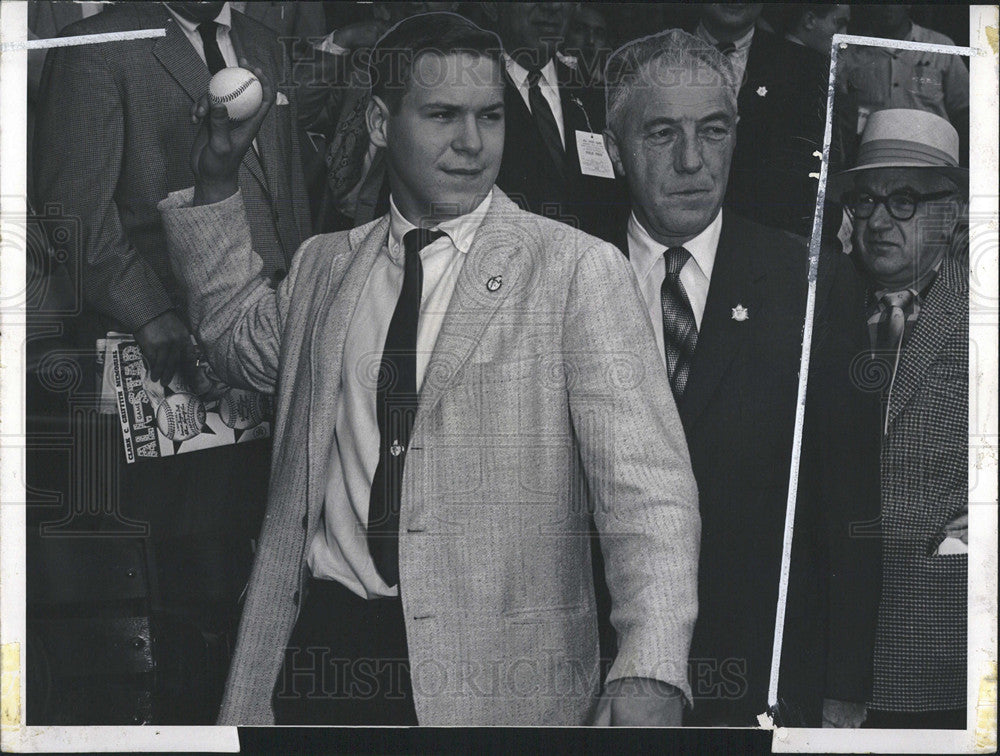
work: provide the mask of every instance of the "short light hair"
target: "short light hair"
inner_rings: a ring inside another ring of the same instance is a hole
[[[657,62],[670,69],[694,70],[707,69],[712,75],[703,81],[699,78],[690,82],[690,86],[720,87],[724,90],[735,114],[736,113],[739,82],[729,58],[703,40],[679,29],[672,29],[634,40],[622,46],[611,55],[605,67],[607,124],[616,135],[621,135],[621,121],[626,104],[634,90],[658,84],[647,76],[651,64]]]

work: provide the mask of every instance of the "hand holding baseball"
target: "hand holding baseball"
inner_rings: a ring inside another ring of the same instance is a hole
[[[191,109],[192,122],[201,124],[192,149],[191,158],[191,168],[195,178],[194,205],[209,204],[220,201],[234,194],[238,188],[238,172],[243,157],[253,141],[264,118],[275,100],[275,90],[270,80],[259,67],[251,67],[246,59],[240,58],[240,65],[253,72],[261,84],[262,100],[257,112],[241,122],[231,121],[225,105],[212,105],[208,93],[204,94]]]

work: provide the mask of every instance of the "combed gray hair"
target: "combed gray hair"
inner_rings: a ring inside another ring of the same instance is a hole
[[[672,29],[631,41],[611,54],[605,68],[607,124],[616,135],[621,135],[622,119],[625,106],[633,91],[640,88],[637,84],[646,76],[643,86],[656,86],[658,82],[649,77],[651,63],[658,62],[668,69],[696,71],[706,69],[713,74],[704,79],[692,75],[691,86],[723,87],[735,114],[739,82],[729,58],[705,41],[679,29]]]

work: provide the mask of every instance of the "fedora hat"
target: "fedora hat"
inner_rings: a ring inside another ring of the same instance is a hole
[[[957,131],[947,120],[931,112],[913,109],[887,109],[871,113],[862,135],[856,167],[838,173],[828,179],[827,194],[831,199],[837,200],[854,185],[854,174],[873,169],[890,168],[903,168],[933,171],[949,177],[964,193],[968,180],[968,170],[958,165],[959,139]]]

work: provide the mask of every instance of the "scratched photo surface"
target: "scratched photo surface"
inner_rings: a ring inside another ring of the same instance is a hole
[[[996,484],[975,463],[996,438],[996,191],[996,51],[992,10],[967,5],[299,2],[101,3],[3,2],[4,82],[25,83],[22,184],[10,184],[10,133],[4,139],[4,354],[23,424],[4,431],[4,592],[4,745],[24,748],[26,733],[74,733],[93,748],[103,727],[179,728],[179,747],[279,747],[260,733],[205,740],[208,726],[665,726],[758,750],[969,751],[995,741],[996,561]],[[24,286],[10,287],[13,255]]]

